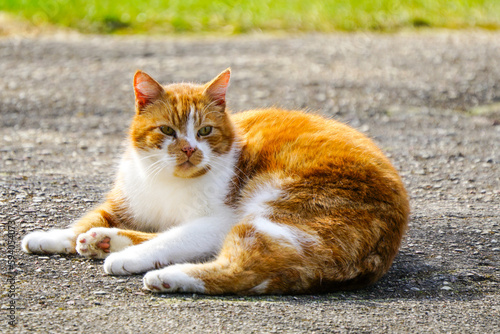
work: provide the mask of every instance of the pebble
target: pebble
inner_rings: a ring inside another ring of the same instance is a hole
[[[7,199],[0,202],[1,220],[17,221],[20,236],[30,229],[50,228],[31,214],[50,207],[58,212],[48,211],[59,228],[79,215],[104,194],[110,184],[109,170],[95,167],[94,160],[111,164],[117,156],[133,103],[129,69],[144,65],[161,72],[162,81],[199,79],[199,73],[209,76],[201,56],[215,54],[213,67],[224,66],[222,62],[243,60],[234,70],[234,79],[247,72],[246,80],[232,81],[231,108],[236,110],[283,103],[293,107],[309,100],[311,109],[336,113],[340,120],[349,122],[359,118],[381,145],[390,148],[392,159],[401,171],[411,199],[412,217],[405,240],[414,245],[403,248],[387,277],[373,288],[382,287],[380,308],[366,308],[356,302],[331,303],[328,297],[320,294],[318,302],[311,303],[311,296],[279,297],[272,303],[261,305],[262,297],[252,297],[239,301],[238,297],[200,297],[195,301],[184,301],[183,297],[168,295],[160,303],[168,311],[171,300],[179,305],[176,311],[161,314],[161,331],[175,331],[167,325],[169,321],[179,322],[185,331],[203,332],[213,324],[212,331],[222,328],[224,332],[279,331],[325,332],[337,328],[349,332],[461,332],[470,323],[472,332],[498,332],[497,319],[493,317],[499,282],[486,280],[496,274],[499,244],[491,242],[495,221],[498,227],[498,176],[494,142],[500,127],[492,127],[493,117],[465,115],[468,107],[492,102],[499,97],[500,60],[498,32],[467,32],[408,34],[389,36],[369,33],[323,36],[312,35],[274,40],[232,37],[230,42],[150,41],[144,35],[146,49],[155,51],[146,62],[132,46],[134,39],[117,42],[109,35],[102,43],[99,36],[93,36],[90,44],[86,36],[70,42],[39,39],[3,39],[2,65],[16,64],[16,71],[4,71],[4,83],[17,83],[17,89],[26,91],[26,96],[4,89],[2,93],[0,132],[12,140],[3,143],[2,159],[12,157],[0,172],[0,190]],[[70,261],[24,254],[18,249],[18,258],[25,262],[26,274],[20,275],[19,298],[30,310],[18,316],[22,323],[19,331],[47,332],[71,327],[72,323],[83,324],[75,330],[105,332],[130,315],[129,327],[151,324],[147,308],[151,293],[136,292],[142,284],[136,276],[122,283],[130,292],[123,292],[115,285],[105,295],[93,294],[115,279],[98,275],[86,267],[90,263],[73,256]],[[103,314],[84,309],[80,312],[50,312],[59,306],[56,299],[47,299],[47,320],[29,316],[35,309],[28,299],[44,292],[59,294],[61,280],[69,277],[74,284],[62,292],[69,296],[61,305],[102,305],[92,299],[114,298],[121,309]],[[462,288],[449,277],[453,273],[466,275],[472,268],[485,277],[486,290],[480,284],[444,302],[440,296]],[[339,45],[354,38],[363,43],[347,54],[337,52]],[[104,61],[109,50],[121,61],[93,64],[93,56],[99,51]],[[376,300],[360,290],[344,293],[342,298]],[[74,263],[72,274],[62,274],[58,280],[44,279],[45,272],[69,270]],[[477,241],[484,245],[476,261],[465,256]],[[74,117],[80,98],[93,102],[83,109],[84,117]],[[109,157],[88,154],[96,144],[106,147]],[[188,60],[196,65],[188,69],[189,77],[179,74],[187,53]],[[49,84],[40,89],[32,83],[33,72]],[[412,298],[418,288],[430,293],[423,301]],[[397,104],[401,111],[382,115],[384,107]],[[426,256],[438,255],[435,265],[428,268]],[[469,82],[463,79],[462,72],[475,74],[479,77]],[[101,92],[94,82],[103,78],[108,81]],[[441,60],[437,67],[430,60],[437,52]],[[93,138],[102,129],[112,132],[101,138]],[[408,278],[415,278],[408,293],[404,291]],[[403,310],[400,324],[389,321]],[[50,88],[64,87],[58,96],[51,94]],[[334,104],[324,109],[324,94],[327,102],[334,96]],[[236,319],[231,312],[243,310],[245,315]],[[483,169],[481,162],[493,160],[495,164]],[[53,75],[54,66],[42,66],[46,63],[57,64],[58,75]],[[309,64],[320,65],[322,72],[314,72]],[[33,273],[40,265],[45,269],[44,275]],[[78,299],[90,290],[90,301]],[[255,95],[267,96],[265,101],[254,101]],[[369,88],[383,95],[375,100]],[[307,86],[313,80],[320,82],[317,88]],[[214,45],[230,55],[214,52]],[[39,152],[54,152],[39,159]],[[198,307],[199,300],[206,300],[206,307]],[[397,303],[383,302],[399,296]],[[250,95],[246,102],[238,97],[245,94]],[[314,313],[319,309],[326,311],[325,316]],[[43,65],[30,68],[43,58]],[[443,278],[428,277],[443,272]],[[467,180],[475,180],[466,191]],[[321,65],[317,59],[323,59],[328,66]],[[24,146],[38,141],[40,146]],[[78,145],[90,149],[78,151]],[[438,93],[445,86],[448,93]],[[467,229],[469,225],[482,234]],[[65,67],[67,56],[72,63]],[[305,54],[311,44],[313,52]],[[391,43],[394,37],[401,45]],[[426,183],[429,189],[418,189]],[[249,84],[242,89],[239,83]]]

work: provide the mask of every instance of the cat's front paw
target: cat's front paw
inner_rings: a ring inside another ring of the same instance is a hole
[[[79,235],[76,244],[76,250],[82,256],[102,259],[106,258],[111,252],[118,252],[133,244],[131,240],[125,236],[117,234],[121,230],[114,228],[109,228],[99,227],[97,228],[93,228],[86,232]]]
[[[143,273],[155,268],[160,264],[150,259],[151,255],[146,255],[135,247],[130,247],[123,251],[110,254],[106,259],[103,266],[106,274],[113,275],[129,275]]]
[[[143,277],[144,288],[145,288],[153,292],[182,292],[205,293],[205,285],[202,280],[191,276],[185,271],[196,265],[190,264],[178,264],[166,268],[149,272]]]
[[[23,251],[27,253],[48,254],[70,254],[75,252],[75,242],[76,234],[70,229],[54,229],[47,231],[36,231],[29,234],[24,237],[21,244]]]

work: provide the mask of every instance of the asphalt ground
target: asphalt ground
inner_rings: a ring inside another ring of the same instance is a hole
[[[260,35],[229,38],[112,37],[53,34],[34,38],[10,36],[0,38],[0,206],[2,291],[0,333],[43,332],[141,333],[158,332],[187,333],[363,333],[500,333],[500,33],[483,31],[425,31],[390,34],[348,34],[281,36]],[[411,198],[412,213],[409,230],[390,272],[379,282],[368,289],[320,295],[254,297],[153,294],[142,290],[142,276],[114,277],[105,275],[100,262],[75,256],[43,256],[22,254],[19,239],[32,230],[66,226],[101,201],[111,185],[133,112],[132,76],[138,68],[146,71],[162,82],[207,81],[230,65],[233,73],[227,104],[234,112],[258,107],[275,106],[305,109],[344,121],[371,136],[390,157],[403,177]]]

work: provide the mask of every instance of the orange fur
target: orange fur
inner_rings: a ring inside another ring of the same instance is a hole
[[[163,87],[142,71],[137,72],[134,81],[136,97],[136,113],[130,129],[130,141],[132,149],[147,152],[166,151],[175,161],[174,177],[195,180],[216,168],[234,168],[234,177],[225,197],[225,205],[233,210],[240,221],[235,221],[217,256],[210,261],[193,265],[184,270],[187,275],[203,283],[205,294],[235,293],[243,294],[320,292],[364,287],[375,282],[386,273],[397,253],[408,222],[409,202],[402,181],[389,161],[371,140],[347,125],[302,111],[288,111],[276,108],[248,111],[232,115],[225,110],[225,96],[230,70],[226,70],[206,85],[174,84]],[[77,235],[96,227],[116,227],[122,229],[119,234],[138,244],[156,237],[162,222],[145,223],[146,217],[138,215],[130,206],[130,195],[125,194],[124,188],[126,175],[120,173],[105,203],[85,216],[72,227]],[[196,130],[208,126],[212,129],[209,135],[193,134],[216,156],[224,156],[237,149],[236,166],[201,166],[206,153],[192,147],[187,135],[189,121]],[[172,132],[162,130],[167,125]]]
[[[124,236],[130,239],[134,245],[136,245],[152,239],[156,237],[159,234],[155,233],[147,233],[138,231],[130,230],[119,230],[118,235]]]
[[[240,182],[230,201],[234,205],[245,201],[262,183],[274,178],[283,180],[282,188],[285,192],[280,198],[268,204],[273,210],[269,217],[273,222],[295,227],[316,238],[319,242],[306,244],[301,253],[255,231],[253,227],[244,223],[238,225],[231,231],[218,258],[213,262],[191,269],[194,277],[201,278],[206,284],[206,293],[258,293],[251,289],[268,279],[268,285],[260,293],[298,293],[358,288],[374,283],[388,270],[396,254],[407,225],[409,206],[405,190],[399,177],[385,156],[369,139],[346,125],[302,112],[269,109],[252,111],[234,115],[233,119],[242,137],[243,149],[238,168],[242,171],[238,178],[245,179],[245,185]]]

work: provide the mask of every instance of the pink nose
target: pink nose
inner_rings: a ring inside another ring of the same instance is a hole
[[[196,150],[197,149],[190,146],[186,146],[182,148],[182,151],[186,154],[188,158],[192,156],[192,155]]]

